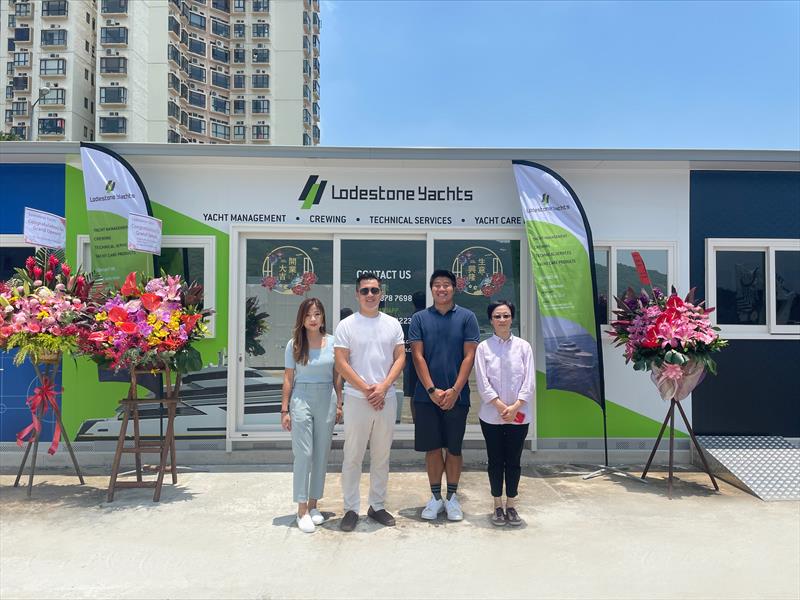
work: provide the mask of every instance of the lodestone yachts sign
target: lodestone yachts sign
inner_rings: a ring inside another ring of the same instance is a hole
[[[498,189],[495,179],[486,180],[485,173],[470,170],[396,169],[358,171],[348,169],[334,174],[307,173],[298,183],[297,172],[271,173],[261,181],[256,196],[247,186],[253,181],[238,180],[242,191],[225,207],[231,211],[219,212],[219,203],[202,211],[202,220],[221,229],[226,229],[228,224],[346,225],[388,227],[430,227],[521,226],[523,222],[513,190]],[[202,202],[192,208],[199,210]]]

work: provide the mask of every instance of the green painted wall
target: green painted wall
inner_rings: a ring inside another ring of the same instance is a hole
[[[603,437],[603,422],[602,411],[597,403],[576,393],[558,390],[550,390],[546,388],[545,373],[537,371],[537,437],[542,438],[556,438]],[[606,404],[608,437],[657,437],[661,423],[626,408],[607,399]],[[675,430],[676,437],[684,438],[689,436],[679,431]],[[665,414],[668,407],[665,403]]]
[[[81,424],[87,419],[112,417],[119,400],[127,394],[127,385],[120,383],[102,383],[98,381],[96,365],[87,359],[64,359],[63,364],[63,413],[64,423],[70,436],[74,438]],[[163,235],[212,235],[216,237],[216,292],[214,302],[216,313],[215,336],[196,344],[205,363],[217,363],[217,352],[227,346],[228,326],[228,271],[229,249],[228,235],[178,213],[158,203],[156,198],[151,198],[154,216],[163,220]],[[83,234],[88,235],[89,231],[82,171],[67,164],[65,175],[65,213],[67,224],[67,257],[75,265],[77,257],[77,236]]]

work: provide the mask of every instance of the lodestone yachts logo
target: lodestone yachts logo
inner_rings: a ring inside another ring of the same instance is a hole
[[[526,213],[529,214],[557,211],[571,210],[571,205],[567,204],[563,204],[551,205],[551,196],[547,193],[543,193],[539,201],[540,207],[532,207],[526,208]]]
[[[298,200],[302,202],[301,209],[309,209],[314,205],[318,205],[320,202],[325,188],[327,184],[327,180],[319,180],[319,175],[310,175],[302,191]]]
[[[89,202],[92,203],[137,199],[137,192],[129,191],[125,193],[115,193],[116,181],[112,179],[108,179],[104,186],[105,195],[94,195],[89,197]]]

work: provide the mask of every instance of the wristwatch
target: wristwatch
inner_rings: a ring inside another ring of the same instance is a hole
[[[436,389],[436,387],[434,386],[428,387],[426,391],[428,395],[432,394]]]

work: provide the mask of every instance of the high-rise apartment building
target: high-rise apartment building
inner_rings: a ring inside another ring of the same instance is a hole
[[[95,132],[95,47],[96,9],[92,0],[45,0],[34,2],[0,0],[0,61],[3,72],[2,79],[4,92],[0,104],[0,110],[4,116],[4,130],[24,139],[57,140],[90,140]],[[40,98],[40,91],[47,88],[50,92]],[[35,104],[36,119],[32,121],[32,108]],[[32,138],[30,128],[32,122],[33,126]]]
[[[0,40],[3,50],[0,59],[6,66],[4,103],[5,131],[26,137],[32,107],[37,98],[35,139],[195,143],[270,143],[278,145],[317,145],[320,139],[319,120],[320,27],[319,0],[0,0],[0,19],[8,23]]]

